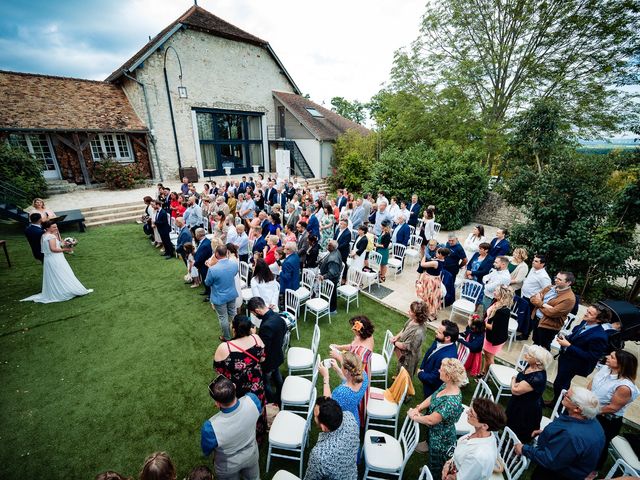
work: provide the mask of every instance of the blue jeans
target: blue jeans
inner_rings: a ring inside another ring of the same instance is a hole
[[[235,299],[231,301],[224,304],[219,305],[215,304],[213,306],[218,315],[220,326],[222,331],[222,335],[226,340],[230,340],[231,338],[229,319],[233,320],[237,312]]]

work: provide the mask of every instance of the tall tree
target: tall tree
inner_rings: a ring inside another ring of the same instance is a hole
[[[534,99],[552,97],[559,99],[570,114],[570,121],[581,134],[615,130],[624,118],[628,121],[630,110],[637,117],[637,108],[626,94],[611,87],[637,78],[638,63],[630,62],[640,46],[640,6],[635,0],[434,0],[428,3],[421,27],[421,34],[408,51],[397,53],[391,79],[392,88],[414,92],[422,85],[455,85],[468,95],[482,116],[486,129],[485,135],[490,144],[503,133],[508,120]]]
[[[351,101],[348,100],[343,97],[336,96],[331,99],[332,110],[344,117],[357,123],[362,124],[366,121],[366,109],[365,105],[357,100]]]

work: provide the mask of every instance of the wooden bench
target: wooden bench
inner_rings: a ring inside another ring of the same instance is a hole
[[[59,227],[64,226],[70,225],[77,224],[80,232],[84,232],[86,228],[84,223],[85,219],[80,209],[75,210],[57,211],[55,215],[61,216],[66,215],[66,218],[62,221],[57,223]]]

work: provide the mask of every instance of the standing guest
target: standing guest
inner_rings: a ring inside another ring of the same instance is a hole
[[[318,260],[320,249],[317,238],[314,236],[308,236],[308,243],[303,264],[304,268],[308,268],[314,270],[316,273],[318,269]],[[305,234],[309,234],[305,230]]]
[[[605,438],[605,444],[598,461],[597,469],[601,469],[607,459],[609,443],[621,430],[624,414],[628,406],[637,398],[640,393],[635,383],[638,365],[638,361],[635,355],[624,350],[617,350],[610,353],[606,358],[606,364],[598,369],[593,378],[589,383],[588,387],[597,397],[601,407],[597,419],[604,430]]]
[[[187,272],[185,276],[185,283],[192,283],[191,288],[196,288],[200,286],[200,277],[198,269],[195,266],[194,247],[192,243],[186,243],[183,247],[187,269]]]
[[[186,225],[183,217],[177,217],[175,220],[175,225],[179,230],[176,246],[176,251],[186,263],[186,257],[184,249],[184,245],[192,242],[192,235],[190,231]]]
[[[475,398],[466,413],[468,422],[475,430],[471,433],[463,436],[458,439],[452,458],[443,466],[444,480],[484,480],[492,477],[493,470],[496,465],[498,455],[497,432],[505,426],[507,419],[503,408],[489,399],[483,398]]]
[[[536,445],[524,445],[520,442],[514,446],[516,454],[523,455],[536,465],[531,480],[546,480],[550,479],[567,480],[581,480],[587,478],[596,468],[599,456],[605,444],[605,438],[603,430],[599,423],[595,418],[599,409],[598,398],[590,391],[581,387],[573,387],[563,396],[562,405],[566,410],[568,414],[561,414],[545,428],[539,436]]]
[[[482,353],[485,337],[485,324],[483,320],[479,319],[477,313],[469,316],[468,324],[463,334],[458,338],[458,342],[468,348],[469,353],[464,365],[466,370],[471,377],[478,378],[482,377]]]
[[[508,270],[510,274],[511,280],[510,286],[513,288],[516,295],[521,296],[521,289],[529,269],[526,263],[528,256],[527,250],[521,247],[514,249],[512,257],[508,265]]]
[[[256,423],[263,409],[262,403],[254,394],[249,392],[240,398],[236,397],[236,388],[233,382],[224,376],[220,374],[209,386],[209,392],[220,411],[203,423],[201,431],[201,446],[204,456],[214,455],[213,462],[217,480],[228,480],[242,478],[248,480],[259,480],[260,474],[258,445],[256,439]]]
[[[388,211],[392,218],[393,219],[397,218],[397,217],[399,213],[400,209],[397,202],[397,198],[394,196],[392,196],[390,202],[390,203],[387,208],[388,208]]]
[[[358,425],[353,415],[349,412],[344,412],[336,400],[322,396],[316,399],[316,405],[314,409],[314,420],[320,431],[317,442],[310,453],[304,480],[328,480],[332,479],[351,480],[358,480],[357,458],[360,445]]]
[[[35,198],[32,203],[32,208],[31,213],[40,213],[42,221],[47,221],[51,219],[56,217],[56,215],[51,209],[47,208],[43,199],[39,198]]]
[[[408,319],[399,333],[391,338],[391,342],[394,347],[394,354],[398,360],[397,371],[399,372],[403,366],[411,377],[416,373],[422,344],[426,335],[426,322],[429,320],[427,307],[425,303],[421,301],[415,301],[410,304],[408,315]]]
[[[266,203],[263,194],[261,190],[257,190],[255,193],[254,197],[254,201],[256,212],[260,212],[265,211]]]
[[[314,215],[315,209],[314,205],[309,205],[307,209],[308,222],[306,228],[310,235],[313,235],[320,239],[320,224],[318,219],[316,215]]]
[[[418,197],[416,194],[412,194],[411,203],[408,209],[409,211],[409,218],[407,223],[417,229],[417,225],[419,217],[421,206],[418,202]]]
[[[409,226],[404,222],[406,221],[404,216],[398,214],[395,219],[396,225],[393,231],[392,236],[392,243],[396,244],[397,243],[406,246],[409,244],[410,237],[411,235]]]
[[[247,304],[247,308],[250,313],[258,317],[261,321],[260,326],[259,335],[265,346],[265,353],[266,359],[262,365],[263,376],[267,398],[267,402],[280,404],[283,381],[282,376],[279,369],[284,361],[283,344],[287,328],[285,321],[279,314],[270,309],[260,297],[252,297]]]
[[[249,240],[247,235],[245,232],[245,226],[241,224],[236,227],[237,234],[232,243],[238,248],[238,252],[239,260],[243,262],[248,262],[249,258],[249,249],[248,251]]]
[[[164,249],[164,255],[167,260],[173,258],[174,252],[174,248],[170,236],[171,226],[169,222],[169,215],[162,207],[162,202],[154,201],[156,215],[153,224],[157,230],[162,242]]]
[[[297,224],[300,220],[300,216],[296,207],[293,203],[288,203],[286,207],[287,212],[286,223],[291,231],[295,232]]]
[[[32,252],[34,258],[42,263],[44,260],[44,255],[42,252],[41,243],[41,239],[44,233],[44,229],[42,227],[42,218],[40,213],[34,212],[29,215],[30,224],[25,230],[25,235],[30,245]]]
[[[264,248],[263,253],[263,257],[268,265],[273,265],[276,261],[276,251],[278,247],[279,239],[276,235],[269,235],[267,238],[267,244]]]
[[[284,242],[292,242],[297,243],[297,238],[293,228],[292,227],[288,222],[284,227]]]
[[[533,309],[530,298],[551,284],[551,280],[545,268],[546,262],[545,256],[537,253],[532,260],[532,267],[529,272],[524,281],[521,290],[521,297],[529,303],[530,309]],[[527,340],[531,331],[537,327],[537,321],[527,316],[528,321],[521,325],[521,334],[516,339],[520,341]]]
[[[211,241],[206,236],[205,228],[197,228],[195,234],[195,238],[198,245],[194,255],[194,265],[198,270],[200,277],[200,282],[204,284],[208,271],[208,266],[206,263],[209,258],[213,256],[213,251]],[[210,287],[205,285],[205,291],[201,294],[205,296],[203,302],[209,301],[211,291]]]
[[[171,218],[175,219],[178,215],[178,207],[181,206],[181,202],[179,201],[178,196],[176,192],[171,192],[169,195],[169,206]]]
[[[364,370],[362,361],[360,357],[348,351],[341,354],[341,361],[332,360],[332,365],[338,376],[342,379],[342,383],[331,392],[329,382],[329,369],[322,364],[319,367],[319,372],[323,379],[323,396],[330,397],[337,401],[344,412],[349,412],[354,416],[360,428],[362,420],[359,414],[359,406],[364,399],[366,393],[368,388],[369,380],[367,374]]]
[[[380,201],[380,199],[377,204],[377,212],[375,217],[374,226],[373,233],[377,236],[382,235],[383,226],[384,221],[390,225],[392,224],[393,218],[389,213],[387,208],[388,202],[384,200]]]
[[[184,196],[187,196],[189,193],[189,181],[187,177],[183,177],[182,180],[181,187],[181,191]]]
[[[226,245],[221,245],[216,248],[215,255],[216,263],[209,269],[204,283],[211,288],[211,293],[210,300],[213,309],[217,312],[222,334],[219,338],[222,341],[228,341],[231,337],[229,322],[229,318],[233,318],[236,314],[236,300],[238,293],[235,282],[235,277],[239,270],[238,263],[227,258],[228,251]]]
[[[279,238],[281,234],[282,230],[282,226],[280,222],[280,214],[273,212],[269,216],[270,222],[268,226],[270,235],[274,235]]]
[[[228,197],[227,202],[226,202],[229,208],[229,214],[231,217],[235,217],[237,209],[238,203],[235,197],[235,194],[233,190],[232,190],[228,192]]]
[[[523,443],[529,443],[532,439],[533,432],[539,430],[543,412],[543,395],[546,388],[547,375],[546,370],[554,360],[548,351],[539,346],[532,345],[527,348],[524,358],[527,367],[511,379],[511,395],[507,408],[508,426]]]
[[[259,399],[263,408],[259,419],[256,425],[258,443],[267,430],[266,413],[265,407],[266,401],[261,363],[265,361],[264,345],[260,337],[252,332],[253,325],[249,317],[242,315],[236,315],[232,323],[233,339],[227,342],[220,343],[214,354],[213,367],[215,371],[229,379],[234,383],[237,398],[242,398],[246,393],[251,393]]]
[[[445,261],[450,252],[448,248],[438,248],[435,259],[426,261],[426,257],[421,261],[422,272],[419,278],[416,282],[416,293],[418,297],[422,299],[426,306],[428,313],[429,321],[433,321],[437,320],[438,313],[442,305],[442,298],[443,296],[441,275]]]
[[[430,239],[424,249],[424,256],[423,261],[427,262],[436,259],[437,251],[440,247],[435,239]],[[422,262],[418,265],[417,271],[419,274],[423,273],[424,269],[421,264]]]
[[[330,315],[333,315],[337,313],[337,287],[340,283],[340,276],[343,264],[340,253],[337,249],[337,243],[335,240],[331,240],[327,247],[329,254],[325,257],[323,259],[320,265],[319,275],[318,277],[319,281],[327,280],[331,281],[334,285],[330,302]]]
[[[216,220],[213,226],[213,234],[214,238],[220,243],[227,243],[227,236],[229,228],[227,224],[227,218],[223,210],[219,210],[216,214],[215,218]]]
[[[352,228],[357,229],[359,226],[364,224],[366,218],[365,214],[365,210],[363,206],[363,202],[362,198],[357,198],[356,205],[352,212],[351,211],[350,219],[352,226]]]
[[[254,218],[255,212],[255,203],[250,195],[248,194],[241,193],[238,199],[239,205],[237,209],[239,213],[240,218],[245,221],[250,221]]]
[[[459,243],[457,235],[454,231],[448,234],[448,242],[447,247],[450,251],[450,254],[445,258],[444,269],[446,270],[455,278],[458,274],[461,268],[464,268],[467,263],[467,256],[463,246]]]
[[[400,208],[399,215],[403,216],[405,219],[405,223],[406,221],[408,225],[408,221],[410,217],[410,212],[407,208],[407,205],[405,201],[401,201],[400,204]]]
[[[574,273],[568,272],[558,272],[555,278],[555,285],[546,287],[542,290],[530,298],[530,303],[535,307],[531,315],[536,317],[539,323],[533,335],[533,340],[535,344],[540,345],[549,350],[552,341],[557,334],[561,329],[568,315],[573,309],[576,302],[576,298],[571,288],[575,281]]]
[[[263,252],[267,245],[266,236],[263,232],[261,226],[253,227],[253,231],[255,239],[252,250],[252,254],[255,256],[257,254],[263,255]]]
[[[482,284],[484,276],[490,272],[493,266],[495,259],[489,256],[490,247],[490,243],[483,242],[478,246],[478,251],[473,254],[466,267],[466,278]]]
[[[280,284],[280,292],[283,296],[287,289],[296,290],[300,287],[300,258],[297,253],[297,246],[295,242],[288,242],[285,244],[284,251],[286,257],[282,263],[279,280]]]
[[[418,372],[418,379],[423,383],[423,392],[426,400],[441,386],[443,381],[440,376],[440,367],[445,358],[457,359],[457,349],[456,344],[459,334],[459,330],[457,324],[448,320],[443,320],[436,330],[435,339],[429,349],[426,351]]]
[[[278,311],[280,286],[276,280],[272,271],[263,259],[258,258],[255,263],[253,275],[251,282],[251,291],[253,297],[260,297],[269,308]]]
[[[308,239],[310,235],[307,229],[307,223],[303,221],[299,221],[296,227],[298,234],[297,242],[298,254],[303,265],[306,263],[306,258],[308,246]],[[316,242],[318,237],[313,237],[316,238]]]
[[[349,256],[352,236],[351,232],[348,228],[347,221],[343,218],[339,223],[339,227],[333,236],[334,240],[336,240],[343,264],[347,265],[346,264]],[[343,277],[344,279],[346,272],[346,268],[344,271]]]
[[[336,220],[333,215],[331,211],[331,207],[327,205],[328,206],[323,207],[325,212],[320,221],[320,235],[321,233],[320,246],[321,250],[326,250],[327,245],[330,240],[334,237],[334,225]]]
[[[145,204],[145,209],[144,213],[141,217],[141,222],[143,225],[143,230],[146,235],[151,239],[153,238],[153,232],[151,226],[151,219],[153,215],[154,210],[153,209],[152,202],[153,200],[151,196],[144,196],[143,200]]]
[[[572,332],[567,337],[559,335],[557,341],[560,346],[557,374],[553,384],[554,392],[553,400],[547,403],[552,407],[563,389],[568,389],[575,375],[586,377],[592,373],[599,361],[607,353],[608,341],[608,336],[601,324],[609,324],[611,320],[611,311],[603,306],[596,304],[588,307],[581,323],[573,328]]]
[[[508,269],[508,258],[504,256],[500,256],[494,260],[494,269],[484,276],[482,280],[484,285],[484,290],[482,303],[485,313],[494,301],[496,290],[501,286],[506,286],[510,285],[511,279]]]
[[[369,246],[369,241],[366,235],[368,230],[366,225],[363,224],[358,227],[358,236],[355,241],[353,249],[349,255],[352,260],[350,267],[356,270],[362,271],[364,267],[366,258],[367,250],[368,244]]]
[[[489,254],[494,257],[506,255],[509,253],[511,247],[508,238],[507,240],[508,232],[506,229],[501,228],[497,230],[495,238],[491,240],[491,249]]]
[[[139,476],[139,480],[176,480],[176,469],[169,455],[165,452],[155,452],[146,458]]]
[[[364,215],[365,221],[368,219],[371,213],[373,202],[372,197],[370,193],[365,193],[363,196],[362,204],[364,211]]]
[[[464,243],[464,249],[469,259],[476,253],[478,252],[480,244],[487,242],[484,235],[484,227],[481,225],[476,225],[466,239]]]
[[[204,220],[202,215],[202,211],[201,207],[197,204],[195,196],[191,196],[188,200],[188,207],[186,213],[185,211],[185,216],[187,224],[192,233],[194,235],[196,229],[204,226]],[[188,211],[188,217],[186,216]]]
[[[433,205],[429,205],[423,213],[422,222],[420,233],[423,239],[423,243],[425,243],[434,238],[435,238],[435,208]]]
[[[455,446],[457,441],[455,425],[463,411],[462,398],[460,387],[468,382],[464,368],[457,358],[447,358],[442,361],[438,374],[442,385],[414,409],[409,409],[407,413],[410,419],[427,426],[427,441],[420,442],[416,448],[416,452],[425,453],[428,447],[429,456],[427,464],[435,478],[442,478],[442,470],[445,463],[450,457],[449,450]],[[421,415],[421,410],[427,410],[425,415]]]
[[[484,374],[486,374],[489,368],[494,362],[495,356],[501,351],[504,344],[508,338],[508,329],[511,309],[514,295],[513,291],[510,287],[503,285],[499,285],[494,293],[494,303],[486,310],[485,325],[486,332],[483,348],[483,352],[485,357]]]
[[[391,236],[390,231],[391,223],[389,220],[385,220],[385,222],[381,225],[381,229],[375,244],[376,251],[382,256],[381,260],[379,276],[381,282],[385,282],[386,278],[387,267],[389,256],[389,246],[391,242]]]

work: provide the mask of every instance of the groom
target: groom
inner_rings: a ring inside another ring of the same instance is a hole
[[[29,226],[25,230],[25,234],[31,247],[34,258],[43,263],[44,256],[41,249],[41,238],[45,231],[41,228],[42,218],[40,213],[35,212],[30,214],[29,218],[30,222]]]

